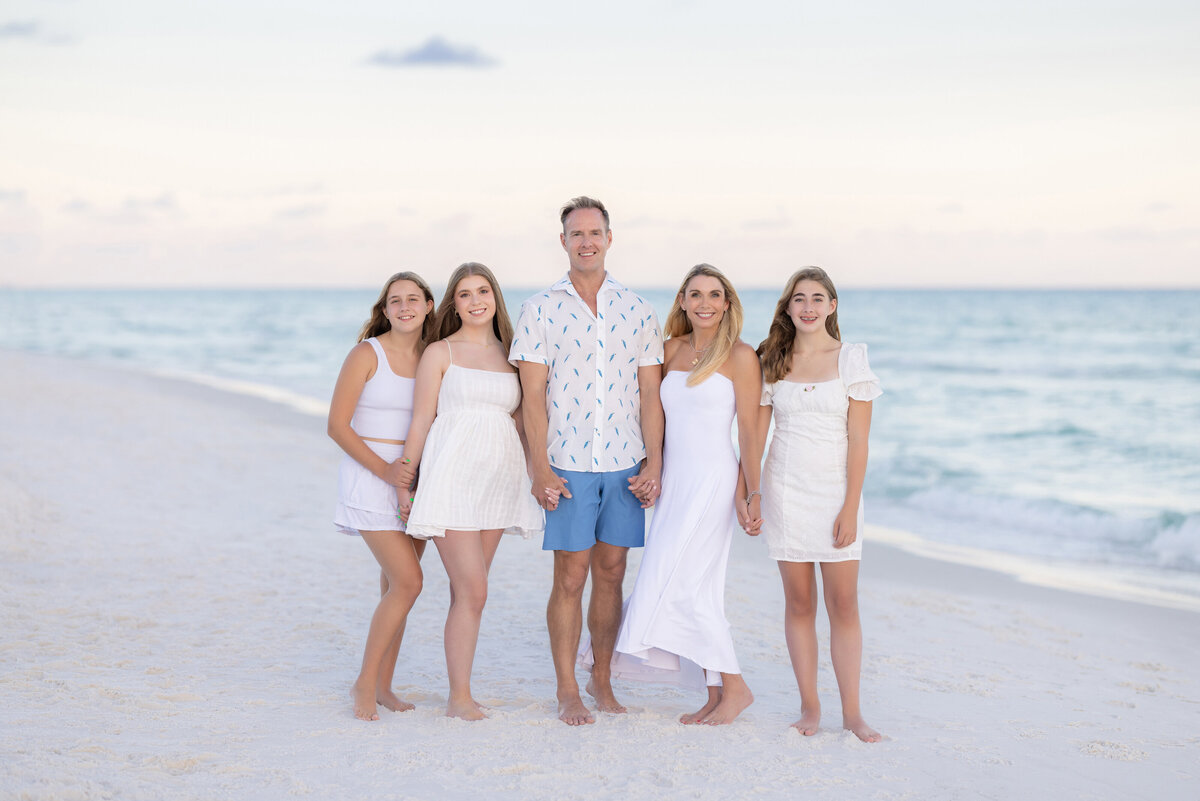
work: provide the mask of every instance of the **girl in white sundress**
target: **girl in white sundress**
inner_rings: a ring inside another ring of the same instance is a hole
[[[461,265],[452,275],[437,313],[440,339],[427,348],[418,368],[412,424],[407,436],[406,453],[411,460],[400,478],[411,481],[419,464],[420,476],[408,522],[408,532],[414,537],[433,538],[450,580],[451,602],[443,635],[450,688],[446,716],[475,720],[485,717],[483,707],[472,698],[470,682],[481,617],[487,596],[489,570],[503,532],[529,536],[543,529],[543,512],[532,496],[520,420],[521,389],[518,374],[506,358],[514,334],[499,286],[488,267],[474,262]]]
[[[425,544],[406,535],[400,517],[410,495],[401,473],[406,434],[412,416],[414,379],[421,354],[434,335],[433,295],[425,281],[413,272],[399,272],[388,279],[338,377],[328,412],[328,434],[346,453],[339,470],[339,500],[333,521],[341,532],[362,536],[381,566],[381,598],[369,627],[361,669],[352,691],[355,717],[365,720],[378,720],[377,704],[396,712],[413,709],[413,705],[395,696],[391,684],[408,614],[422,587],[422,572],[419,563]]]
[[[837,319],[838,298],[834,285],[824,270],[811,266],[792,274],[776,307],[767,338],[758,348],[765,382],[759,428],[760,442],[764,440],[773,413],[775,431],[762,475],[762,529],[770,556],[778,562],[785,595],[785,634],[801,697],[801,717],[792,726],[806,736],[818,732],[821,710],[817,692],[816,581],[815,564],[820,563],[824,598],[830,623],[830,649],[841,698],[843,726],[865,742],[878,742],[881,736],[866,723],[860,709],[859,687],[862,655],[862,638],[857,596],[863,515],[861,495],[866,467],[872,402],[882,391],[868,364],[866,345],[841,343]]]

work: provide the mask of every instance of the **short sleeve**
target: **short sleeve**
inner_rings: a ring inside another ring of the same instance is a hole
[[[652,307],[643,301],[642,308],[645,315],[641,328],[641,348],[638,357],[638,366],[643,367],[662,364],[664,360],[664,346],[656,315]]]
[[[872,401],[882,394],[879,380],[870,368],[867,355],[867,345],[861,344],[847,344],[842,348],[840,371],[849,398],[860,401]]]
[[[532,298],[523,304],[520,315],[514,330],[514,337],[509,353],[509,361],[515,366],[522,361],[545,365],[549,366],[548,347],[539,298]]]
[[[773,406],[773,396],[778,382],[771,382],[763,385],[760,401],[760,406]]]

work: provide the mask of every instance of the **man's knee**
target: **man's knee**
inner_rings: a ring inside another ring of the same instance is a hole
[[[599,543],[593,550],[591,561],[592,576],[594,584],[613,585],[620,585],[623,581],[626,572],[627,554],[628,549]]]
[[[588,577],[589,567],[588,552],[556,552],[554,571],[554,594],[570,597],[581,597]]]

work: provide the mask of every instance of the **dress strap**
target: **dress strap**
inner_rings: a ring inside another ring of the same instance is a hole
[[[449,339],[445,339],[445,340],[450,358],[450,364],[453,365],[453,356],[451,344]]]

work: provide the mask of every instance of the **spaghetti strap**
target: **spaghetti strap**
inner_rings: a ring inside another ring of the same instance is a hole
[[[449,339],[444,340],[447,345],[448,353],[450,357],[450,364],[453,365],[453,357],[451,345]]]

